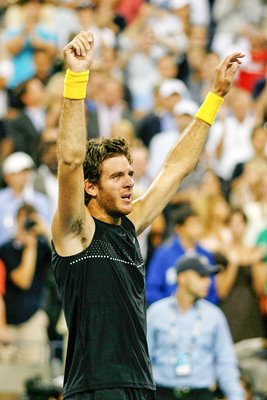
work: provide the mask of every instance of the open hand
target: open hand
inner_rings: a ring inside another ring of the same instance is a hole
[[[71,42],[66,45],[63,51],[65,60],[69,69],[74,72],[81,72],[85,71],[89,69],[92,63],[93,59],[94,45],[94,41],[93,34],[85,31],[81,31]]]
[[[224,58],[218,65],[215,70],[215,75],[213,87],[212,91],[219,96],[224,97],[229,91],[233,83],[235,76],[240,64],[243,64],[241,58],[245,57],[245,54],[239,52],[235,52],[230,55]]]

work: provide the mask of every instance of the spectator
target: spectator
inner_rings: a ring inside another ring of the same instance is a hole
[[[263,249],[252,246],[247,247],[244,243],[244,238],[247,221],[246,215],[239,209],[232,211],[229,222],[232,234],[232,243],[228,245],[227,256],[232,266],[231,272],[228,276],[228,281],[224,280],[225,290],[225,294],[224,299],[221,303],[221,307],[228,321],[232,336],[235,343],[245,339],[261,337],[263,333],[259,307],[259,291],[263,291],[261,287],[259,290],[259,282],[261,278],[260,266],[262,262],[264,254]]]
[[[244,394],[239,381],[239,374],[231,337],[227,323],[220,309],[203,299],[207,294],[210,280],[209,276],[215,270],[201,256],[189,253],[180,259],[176,265],[178,288],[175,294],[152,305],[148,310],[148,343],[153,373],[157,386],[157,400],[173,400],[180,398],[187,400],[211,400],[215,397],[212,391],[218,381],[220,386],[228,400],[244,400]]]
[[[30,79],[20,84],[12,94],[13,100],[12,98],[13,105],[18,111],[16,117],[8,121],[8,126],[9,134],[13,141],[14,151],[22,151],[28,153],[36,162],[36,149],[39,143],[41,133],[45,126],[46,114],[44,101],[45,99],[45,88],[42,82],[37,78],[30,78]]]
[[[53,212],[56,208],[58,199],[58,195],[57,184],[58,186],[57,173],[58,166],[57,159],[57,152],[56,143],[58,134],[58,130],[55,128],[48,128],[43,131],[40,141],[39,154],[39,160],[40,164],[36,171],[34,178],[33,186],[36,191],[43,193],[49,198]]]
[[[199,242],[203,228],[201,220],[195,211],[188,205],[183,205],[178,209],[174,218],[174,232],[167,241],[158,247],[154,253],[148,265],[146,284],[147,303],[149,305],[160,299],[170,296],[176,289],[177,279],[176,281],[175,265],[176,261],[188,251],[192,250],[208,258],[210,263],[214,264],[212,254],[202,247]],[[215,303],[218,301],[215,285],[215,281],[214,276],[211,276],[211,284],[208,295],[209,300]]]
[[[14,67],[14,73],[13,78],[9,84],[9,88],[13,89],[22,82],[34,76],[35,72],[34,59],[34,53],[35,49],[44,49],[54,56],[56,52],[56,38],[53,32],[43,25],[42,25],[40,20],[41,14],[41,7],[42,9],[41,1],[35,0],[20,0],[19,4],[22,9],[23,19],[23,23],[18,27],[11,28],[6,31],[5,36],[7,50],[11,56]]]
[[[230,97],[229,102],[230,106],[229,111],[222,120],[216,122],[211,129],[209,138],[206,145],[206,151],[210,159],[210,165],[218,176],[227,183],[231,180],[235,165],[239,162],[244,162],[251,158],[253,154],[253,150],[251,142],[251,137],[254,124],[253,101],[249,93],[239,89],[234,89]]]
[[[119,121],[124,118],[129,120],[134,123],[135,121],[134,117],[129,108],[124,100],[124,94],[123,83],[119,80],[115,78],[111,77],[106,77],[105,82],[103,89],[103,94],[101,100],[90,105],[87,109],[88,126],[87,124],[88,135],[90,138],[95,137],[111,137],[111,128],[113,124]]]
[[[173,115],[175,119],[176,125],[175,129],[161,132],[155,135],[152,139],[149,146],[149,158],[148,173],[151,180],[154,179],[157,175],[161,167],[166,156],[185,128],[190,123],[194,116],[198,108],[198,104],[190,100],[181,100],[173,107]]]
[[[1,348],[0,356],[13,362],[21,361],[31,363],[40,363],[40,358],[47,344],[47,317],[42,308],[43,292],[47,271],[51,261],[51,252],[48,240],[50,240],[50,235],[48,227],[43,223],[35,208],[28,204],[24,203],[18,210],[17,215],[17,229],[14,236],[8,241],[0,247],[0,256],[6,267],[7,275],[5,301],[6,307],[6,317],[11,341],[10,345],[5,348]]]
[[[50,224],[51,220],[51,205],[47,196],[34,190],[32,186],[32,171],[34,167],[33,159],[25,153],[21,152],[15,152],[6,158],[3,164],[3,177],[7,187],[0,190],[0,212],[2,216],[0,220],[0,244],[2,244],[9,239],[15,234],[16,226],[16,214],[19,207],[26,201],[34,205],[40,215],[43,217],[47,224]]]

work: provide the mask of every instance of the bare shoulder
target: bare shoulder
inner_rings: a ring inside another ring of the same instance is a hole
[[[58,212],[56,212],[53,219],[52,224],[52,239],[56,250],[59,255],[64,257],[74,255],[82,251],[89,246],[93,238],[95,230],[95,223],[93,218],[85,206],[83,216],[72,221],[70,225],[66,229],[66,226],[61,223]]]

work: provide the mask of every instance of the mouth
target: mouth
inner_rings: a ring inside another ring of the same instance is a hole
[[[132,200],[132,194],[130,193],[128,194],[124,194],[126,195],[121,196],[121,199],[125,202],[130,203]]]

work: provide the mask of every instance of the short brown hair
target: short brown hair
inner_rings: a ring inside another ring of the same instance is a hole
[[[84,178],[93,183],[98,183],[100,179],[101,173],[101,168],[102,164],[105,159],[114,157],[119,156],[125,156],[131,165],[132,161],[132,158],[130,150],[130,147],[124,138],[118,137],[113,138],[104,138],[92,139],[88,141],[87,145],[87,149],[86,156],[83,166],[84,174]],[[91,197],[88,193],[85,192],[85,205],[89,202]]]

